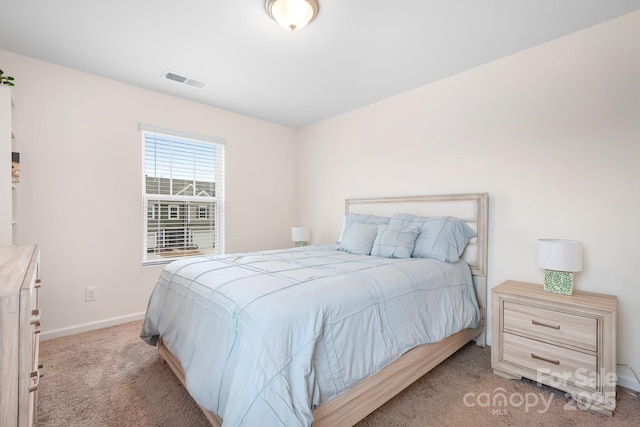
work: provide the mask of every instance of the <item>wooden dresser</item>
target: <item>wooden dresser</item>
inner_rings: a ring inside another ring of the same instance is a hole
[[[38,303],[39,277],[39,247],[34,245],[0,247],[0,427],[31,426],[36,423],[37,401],[37,390],[43,367],[39,363],[40,312]]]
[[[492,367],[495,374],[510,379],[528,378],[569,393],[580,406],[611,415],[616,407],[616,328],[617,300],[615,296],[575,290],[572,296],[544,292],[542,285],[507,281],[492,289],[492,342],[491,353]]]

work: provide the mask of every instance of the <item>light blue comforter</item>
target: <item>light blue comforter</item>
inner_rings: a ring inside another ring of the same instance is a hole
[[[469,267],[464,261],[452,264],[426,259],[394,259],[355,255],[336,250],[336,245],[328,244],[286,250],[183,259],[166,266],[151,296],[140,337],[154,345],[160,335],[167,347],[180,361],[184,370],[187,389],[198,404],[223,418],[225,426],[311,426],[313,409],[345,391],[362,379],[374,373],[416,345],[438,341],[465,328],[478,326],[480,318]]]

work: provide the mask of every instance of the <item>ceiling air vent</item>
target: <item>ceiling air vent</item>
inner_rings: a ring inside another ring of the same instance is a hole
[[[189,78],[170,71],[166,71],[163,75],[163,78],[170,80],[199,88],[204,87],[206,83],[198,80]]]

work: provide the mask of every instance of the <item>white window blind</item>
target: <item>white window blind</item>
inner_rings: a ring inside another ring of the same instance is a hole
[[[187,256],[224,253],[224,142],[210,138],[197,136],[140,125],[142,133],[143,157],[143,217],[143,264],[160,263]]]

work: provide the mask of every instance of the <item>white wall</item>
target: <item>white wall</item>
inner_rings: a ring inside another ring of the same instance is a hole
[[[140,123],[202,135],[226,139],[226,250],[232,252],[290,246],[290,227],[295,221],[295,130],[153,92],[0,50],[2,69],[17,80],[14,88],[16,128],[21,156],[21,180],[18,191],[18,243],[40,243],[43,286],[41,294],[43,337],[50,337],[134,318],[143,313],[160,271],[160,266],[142,267],[142,168]],[[97,286],[97,302],[84,302],[84,288]]]
[[[542,271],[536,265],[536,239],[547,237],[576,239],[584,242],[585,268],[577,277],[577,289],[618,295],[618,360],[640,373],[640,338],[636,329],[640,322],[640,281],[636,267],[640,259],[637,225],[640,211],[640,11],[391,98],[302,129],[298,135],[299,176],[299,222],[312,226],[314,242],[335,241],[340,231],[345,197],[486,192],[490,195],[489,285],[494,286],[508,279],[542,283]],[[621,385],[639,387],[628,368],[620,367]]]
[[[640,214],[640,169],[636,164],[640,156],[640,13],[634,13],[361,109],[298,130],[294,130],[94,76],[0,50],[0,63],[7,73],[16,77],[16,127],[21,155],[18,242],[41,244],[43,287],[41,297],[44,336],[52,336],[134,317],[143,311],[161,267],[141,267],[141,146],[138,122],[227,139],[227,252],[236,252],[288,246],[291,224],[311,225],[313,242],[334,241],[338,236],[346,197],[489,191],[490,197],[490,245],[489,282],[492,287],[509,278],[541,283],[542,271],[536,267],[536,238],[553,237],[583,240],[585,247],[585,270],[577,276],[577,289],[617,294],[619,302],[618,360],[640,372],[640,339],[634,329],[640,322],[640,284],[634,267],[639,257],[635,223]],[[97,286],[98,301],[84,303],[84,287]],[[637,387],[628,368],[620,368],[621,384]]]

